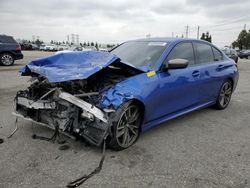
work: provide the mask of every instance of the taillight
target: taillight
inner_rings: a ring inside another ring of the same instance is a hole
[[[17,43],[16,50],[17,51],[21,51],[21,46],[18,44]]]

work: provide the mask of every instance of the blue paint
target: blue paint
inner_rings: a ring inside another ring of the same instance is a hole
[[[102,108],[110,108],[117,109],[123,103],[129,100],[135,99],[141,102],[145,108],[144,119],[142,129],[143,131],[153,127],[165,121],[195,110],[206,107],[215,103],[223,82],[227,79],[233,79],[234,90],[238,81],[239,74],[234,62],[223,54],[223,60],[205,64],[195,64],[183,69],[172,69],[165,71],[160,71],[160,67],[173,48],[180,42],[193,42],[198,40],[186,39],[153,38],[155,39],[143,39],[137,41],[159,41],[168,43],[167,47],[153,68],[145,66],[137,68],[130,64],[125,62],[120,62],[119,58],[109,53],[101,52],[79,52],[60,54],[49,57],[36,60],[33,61],[22,69],[22,74],[29,75],[33,72],[47,77],[50,82],[59,82],[77,79],[84,79],[113,63],[117,63],[123,66],[128,66],[133,69],[139,71],[137,75],[131,77],[103,91],[101,100],[97,107]],[[154,70],[156,74],[152,76],[148,76],[146,72]],[[191,74],[198,70],[199,75],[195,77]],[[220,64],[224,68],[218,68]]]
[[[180,42],[192,42],[198,40],[184,39],[167,39],[158,38],[154,39],[144,39],[138,41],[158,41],[167,42],[168,46],[158,61],[153,69],[157,72],[154,76],[148,77],[146,73],[143,73],[127,79],[119,83],[103,93],[103,98],[99,105],[103,108],[112,108],[117,109],[120,105],[126,101],[133,99],[139,100],[145,106],[144,121],[142,127],[142,132],[159,124],[189,112],[215,104],[217,97],[218,97],[220,88],[226,79],[233,79],[234,88],[235,90],[238,80],[239,74],[234,62],[223,54],[223,60],[205,64],[195,64],[183,69],[174,69],[162,72],[160,68],[165,59],[174,47]],[[199,77],[193,77],[192,74],[195,70],[199,72]],[[218,69],[218,65],[223,65],[223,69]]]
[[[119,62],[125,66],[129,66],[133,69],[139,69],[128,63],[122,63],[118,57],[108,52],[91,51],[89,52],[75,52],[61,53],[47,57],[42,58],[38,59],[32,61],[20,70],[23,75],[29,75],[36,74],[41,75],[47,78],[49,82],[53,83],[54,82],[60,82],[74,80],[85,79],[104,68],[115,62]]]

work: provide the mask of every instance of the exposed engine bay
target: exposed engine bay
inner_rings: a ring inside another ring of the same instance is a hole
[[[110,131],[111,122],[110,118],[110,114],[115,113],[115,110],[111,107],[107,109],[101,109],[99,104],[103,96],[102,94],[107,90],[116,84],[139,73],[137,72],[125,67],[121,67],[116,64],[111,64],[85,79],[73,80],[61,82],[49,82],[47,78],[38,74],[33,74],[31,80],[31,85],[25,90],[18,91],[15,99],[16,111],[16,115],[45,126],[47,126],[53,129],[57,129],[61,132],[67,135],[82,137],[92,144],[99,146],[107,135],[112,134]]]

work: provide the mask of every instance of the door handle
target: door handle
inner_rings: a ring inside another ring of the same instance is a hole
[[[194,77],[198,77],[200,75],[200,71],[196,70],[192,73],[193,78]]]
[[[219,71],[223,69],[224,67],[224,65],[218,65],[217,69],[215,70]]]

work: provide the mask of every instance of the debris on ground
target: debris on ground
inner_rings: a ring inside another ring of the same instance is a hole
[[[0,138],[0,144],[4,143],[4,139]]]
[[[61,150],[67,150],[71,147],[68,145],[61,145],[61,147],[60,145],[58,149]]]

